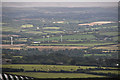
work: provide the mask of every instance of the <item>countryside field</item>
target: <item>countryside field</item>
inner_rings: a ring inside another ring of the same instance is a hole
[[[103,32],[105,33],[100,33],[100,35],[112,36],[118,36],[118,32]]]
[[[55,44],[32,44],[32,45],[37,46],[41,45],[39,46],[90,46],[103,45],[108,45],[113,44],[115,43],[85,43],[73,44],[69,43],[71,44],[59,44],[53,43]]]
[[[79,40],[84,39],[88,40],[89,39],[90,40],[95,39],[95,36],[91,35],[83,35],[79,34],[76,34],[72,35],[67,35],[63,36],[63,40]],[[59,40],[58,41],[60,40],[60,36],[56,37],[51,37],[50,36],[49,41],[55,40]],[[39,38],[41,39],[35,39],[35,41],[48,41],[48,38],[42,39],[44,38]],[[52,33],[60,32],[62,31],[46,31],[44,32],[50,32],[48,33],[54,32]]]
[[[108,76],[96,75],[84,73],[56,73],[52,72],[48,73],[50,71],[62,71],[60,70],[69,71],[76,71],[77,69],[81,69],[85,70],[90,68],[93,69],[98,67],[94,66],[81,66],[65,65],[40,65],[34,64],[36,65],[32,64],[11,64],[7,65],[3,65],[2,67],[5,68],[20,69],[24,69],[24,72],[4,72],[6,73],[20,75],[21,75],[37,78],[99,78],[99,77],[103,78]],[[106,73],[111,73],[118,74],[118,71],[113,70],[109,71],[111,70],[104,71],[106,70],[100,71],[100,70],[98,71],[91,71],[89,72]],[[101,67],[104,69],[117,69],[119,68],[107,67]],[[48,71],[46,72],[25,72],[27,71]]]
[[[102,3],[97,5],[97,6],[92,3],[88,3],[84,5],[80,3],[60,3],[61,5],[56,6],[56,3],[42,3],[43,5],[40,3],[25,3],[25,6],[23,5],[24,3],[8,3],[3,3],[2,12],[2,21],[0,24],[2,24],[2,35],[0,35],[2,38],[2,44],[0,44],[2,51],[2,64],[3,62],[2,69],[3,73],[13,74],[38,78],[97,78],[116,77],[120,75],[118,71],[120,68],[118,68],[119,64],[118,54],[119,50],[119,41],[118,37],[120,36],[118,30],[118,24],[116,20],[118,19],[116,15],[118,14],[118,6],[113,7],[112,4],[117,5],[114,3]],[[27,7],[26,4],[30,4]],[[66,4],[63,7],[62,4]]]
[[[87,49],[89,47],[84,47],[80,46],[82,47],[78,46],[27,46],[27,48],[38,48],[40,50],[48,49],[57,50],[61,50],[70,49],[68,50],[73,49]]]
[[[60,29],[60,27],[45,27],[42,29]]]
[[[120,71],[114,70],[103,70],[99,71],[95,70],[96,71],[91,71],[91,72],[104,73],[108,73],[119,74],[120,72]]]
[[[100,78],[105,77],[107,76],[102,76],[89,74],[79,73],[50,73],[36,72],[7,72],[10,74],[22,75],[36,78]]]
[[[66,65],[42,65],[32,64],[34,65],[30,64],[10,64],[6,65],[2,65],[3,68],[11,68],[20,69],[24,69],[25,71],[30,70],[35,70],[33,69],[44,71],[48,71],[52,70],[57,71],[63,70],[68,71],[74,71],[78,69],[84,69],[93,68],[97,68],[97,66],[80,66]],[[117,69],[119,68],[108,67],[106,68],[113,69]],[[105,68],[107,67],[103,67],[101,68]]]

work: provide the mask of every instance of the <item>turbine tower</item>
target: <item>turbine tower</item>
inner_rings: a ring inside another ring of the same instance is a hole
[[[43,43],[45,40],[45,36],[43,36]]]
[[[48,38],[48,44],[49,42],[49,37],[51,36],[47,36]]]
[[[13,37],[11,37],[11,45],[13,45]]]
[[[61,36],[61,43],[63,41],[62,34]]]

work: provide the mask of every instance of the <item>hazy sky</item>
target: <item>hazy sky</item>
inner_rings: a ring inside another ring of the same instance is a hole
[[[120,0],[2,0],[2,2],[118,2]]]
[[[6,7],[117,7],[118,5],[118,3],[116,2],[68,2],[70,3],[66,2],[5,2],[1,4],[3,5],[1,6]]]

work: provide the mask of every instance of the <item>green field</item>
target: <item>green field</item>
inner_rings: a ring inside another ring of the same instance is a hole
[[[73,35],[67,35],[63,36],[63,40],[79,40],[83,39],[90,40],[95,39],[95,36],[91,35],[85,35],[75,34]],[[55,40],[60,40],[61,39],[59,35],[58,37],[50,37],[49,39],[50,41]],[[48,38],[42,39],[44,38],[38,38],[40,39],[35,39],[35,41],[48,41]],[[54,33],[63,33],[60,31],[52,31],[53,34]],[[51,33],[51,31],[46,31],[50,33]]]
[[[3,68],[7,68],[20,69],[24,69],[24,71],[32,71],[36,70],[36,71],[38,70],[43,71],[47,71],[47,72],[5,72],[7,73],[19,75],[21,75],[37,78],[90,78],[101,77],[105,77],[107,76],[102,76],[90,74],[80,73],[48,73],[49,70],[50,71],[59,71],[63,70],[66,71],[76,71],[78,69],[85,69],[83,70],[90,68],[98,68],[95,66],[80,66],[66,65],[44,65],[30,64],[5,64],[7,65],[2,65]],[[112,69],[116,69],[118,68],[108,67],[101,67],[105,69],[107,68]],[[113,73],[117,74],[116,73],[115,71],[107,71]],[[100,72],[106,73],[107,73],[106,71],[102,71]],[[90,71],[93,72],[98,72],[100,71]]]
[[[118,32],[103,32],[105,33],[100,33],[100,35],[112,36],[117,36],[118,34]]]
[[[6,31],[19,32],[20,30],[20,28],[7,27],[5,25],[3,28],[2,26],[2,31]]]
[[[98,56],[111,56],[111,54],[84,54],[84,56],[93,56],[91,55]]]
[[[113,37],[111,38],[115,41],[118,41],[119,36],[115,37]]]
[[[94,75],[90,74],[78,73],[50,73],[36,72],[8,72],[11,74],[21,75],[28,76],[36,78],[89,78],[102,77],[106,77],[104,76]]]
[[[12,56],[15,58],[23,58],[23,56]]]
[[[10,68],[21,69],[21,68],[25,70],[25,71],[30,70],[34,70],[34,69],[43,71],[47,71],[51,70],[58,71],[62,70],[69,71],[74,71],[78,69],[83,69],[90,68],[87,66],[69,66],[65,65],[67,66],[63,65],[29,65],[25,64],[27,65],[17,64],[14,64],[10,65],[3,65],[3,68]],[[96,68],[94,66],[89,67],[91,68]]]
[[[36,69],[34,70],[48,71],[52,70],[55,71],[65,70],[66,71],[76,71],[78,69],[83,69],[94,68],[98,68],[95,66],[80,66],[66,65],[36,65],[32,64],[34,65],[30,64],[10,64],[6,65],[2,65],[3,68],[11,68],[20,69],[24,69],[25,71],[29,70],[33,70]],[[107,67],[107,68],[113,69],[117,69],[118,68]],[[106,67],[102,67],[102,68],[106,68]]]
[[[120,72],[120,71],[114,70],[108,70],[110,71],[106,70],[99,70],[101,71],[97,70],[99,71],[96,70],[95,71],[91,71],[91,72],[102,73],[106,73],[119,74]]]
[[[93,30],[106,29],[112,29],[110,28],[114,29],[112,28],[118,28],[118,26],[102,26],[100,27],[90,28],[86,28],[86,30],[89,29]]]
[[[40,31],[27,31],[24,33],[28,33],[37,34],[44,34]]]
[[[38,46],[38,45],[45,46],[91,46],[100,45],[104,45],[115,44],[113,43],[80,43],[82,44],[78,43],[80,44],[33,44],[31,45]]]
[[[60,27],[43,27],[43,29],[60,29]]]
[[[28,24],[20,26],[23,28],[27,28],[34,27],[34,26],[30,24]]]
[[[65,33],[62,31],[43,31],[46,33]]]

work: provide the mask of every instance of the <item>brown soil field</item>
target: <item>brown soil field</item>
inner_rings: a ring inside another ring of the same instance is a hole
[[[16,44],[12,45],[8,44],[0,44],[0,46],[5,47],[18,47],[16,46],[20,47],[18,46],[24,46],[26,44]]]
[[[120,46],[120,45],[110,45],[112,46],[108,46],[96,47],[92,48],[95,49],[101,49],[114,50],[119,50],[118,46],[119,48]]]
[[[97,25],[101,25],[111,23],[115,23],[111,21],[99,21],[97,22],[88,23],[82,24],[77,24],[79,25],[83,25],[81,26],[86,25],[92,26]]]
[[[38,48],[40,51],[45,49],[50,50],[48,49],[57,50],[61,50],[70,49],[68,50],[73,49],[85,49],[89,47],[79,47],[67,46],[27,46],[27,48]]]
[[[16,37],[20,37],[20,35],[0,35],[0,37],[12,37],[10,36]]]
[[[16,44],[12,45],[8,44],[3,44],[1,45],[0,43],[1,48],[6,49],[15,49],[19,50],[23,48],[21,47],[25,45],[26,44]]]
[[[11,47],[9,48],[5,48],[8,49],[19,50],[23,49],[20,47]]]

